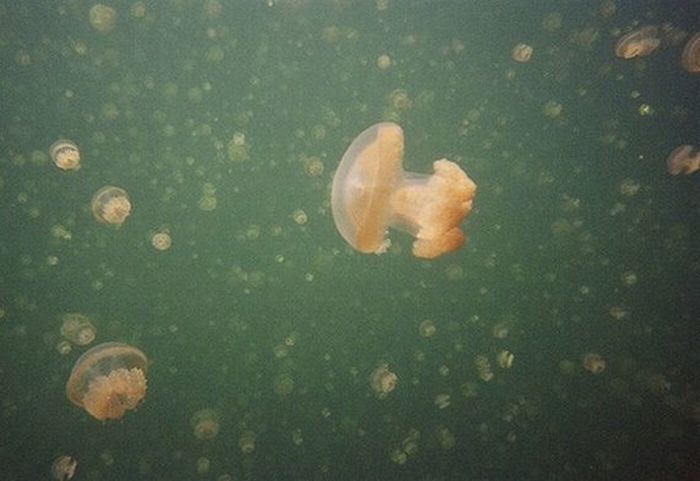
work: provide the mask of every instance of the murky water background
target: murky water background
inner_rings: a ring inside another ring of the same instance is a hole
[[[78,460],[75,480],[168,479],[690,479],[696,475],[699,411],[697,338],[699,176],[667,174],[665,158],[678,144],[699,144],[697,103],[700,81],[678,65],[682,44],[666,45],[642,60],[620,60],[613,52],[618,37],[637,26],[666,23],[691,35],[698,29],[700,3],[551,1],[536,8],[514,1],[225,1],[109,2],[118,14],[112,30],[102,32],[89,23],[91,2],[79,1],[0,3],[0,120],[0,479],[48,479],[54,459],[67,454]],[[474,211],[463,226],[471,239],[463,250],[429,262],[411,257],[409,237],[395,232],[389,253],[372,257],[353,252],[336,232],[330,212],[329,186],[338,161],[356,134],[382,119],[401,123],[406,135],[406,169],[428,173],[433,160],[446,157],[459,163],[479,185]],[[146,402],[119,421],[102,424],[66,399],[65,386],[73,363],[87,347],[60,344],[62,316],[76,312],[86,314],[96,328],[96,342],[120,341],[139,347],[150,358]],[[134,209],[120,229],[100,225],[91,215],[90,199],[105,184],[126,189]],[[49,145],[62,136],[79,145],[83,166],[73,173],[56,169],[48,155]],[[189,420],[201,409],[214,409],[220,431],[210,439],[197,439]],[[384,364],[397,375],[396,388],[381,399],[370,387],[371,372]],[[534,47],[530,62],[515,63],[510,52],[521,41]],[[167,230],[173,246],[161,252],[152,246],[151,235]],[[584,357],[594,352],[606,365],[597,375],[584,368]]]

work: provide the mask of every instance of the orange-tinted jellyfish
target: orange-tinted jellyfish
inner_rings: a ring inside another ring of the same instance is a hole
[[[629,33],[620,38],[617,43],[615,48],[615,52],[618,57],[625,59],[631,59],[646,56],[655,51],[659,46],[661,41],[658,35],[658,29],[654,26],[644,26]]]
[[[525,63],[530,61],[534,52],[533,47],[524,43],[518,43],[513,49],[511,54],[513,59],[514,60],[521,63]]]
[[[94,194],[91,203],[91,207],[93,215],[98,222],[119,227],[126,219],[130,215],[132,206],[127,192],[122,188],[108,185],[101,188]]]
[[[434,174],[428,175],[403,171],[404,138],[403,131],[399,125],[389,122],[376,124],[365,130],[353,141],[343,157],[333,179],[331,198],[333,215],[336,227],[344,239],[359,252],[381,254],[391,245],[385,234],[389,227],[401,229],[414,236],[413,255],[423,258],[433,258],[458,249],[465,243],[465,237],[459,225],[472,209],[472,204],[476,191],[476,185],[457,164],[445,159],[433,162]]]
[[[49,149],[49,154],[56,166],[65,171],[79,170],[81,159],[79,148],[73,141],[65,139],[59,139],[52,144]]]
[[[147,386],[146,378],[148,362],[144,353],[135,347],[120,343],[109,342],[97,345],[84,353],[75,363],[66,386],[66,394],[70,401],[84,409],[97,420],[120,419],[126,411],[136,408],[145,397]]]
[[[687,72],[695,74],[700,74],[700,32],[694,34],[686,43],[682,52],[681,59],[681,63],[683,67]]]
[[[700,150],[694,148],[690,145],[681,145],[672,151],[667,158],[667,171],[672,175],[684,174],[688,175],[700,170]]]
[[[214,438],[218,435],[220,428],[220,416],[216,410],[208,408],[197,410],[189,421],[193,429],[193,433],[195,437],[201,440],[206,440]]]
[[[370,386],[380,399],[385,398],[389,393],[395,389],[398,380],[398,376],[388,368],[388,364],[382,363],[370,373]]]

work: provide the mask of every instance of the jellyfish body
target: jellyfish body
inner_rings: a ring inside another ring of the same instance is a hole
[[[387,364],[383,363],[373,370],[370,376],[370,386],[380,399],[385,398],[389,393],[395,389],[398,378],[396,374],[390,371]]]
[[[51,471],[53,478],[58,481],[66,481],[72,479],[75,473],[77,466],[77,461],[70,456],[63,455],[56,458],[52,464]]]
[[[94,218],[100,223],[112,225],[117,227],[121,225],[130,214],[132,206],[128,194],[124,189],[113,186],[104,186],[97,191],[94,195],[91,202],[91,207]]]
[[[525,63],[530,61],[534,52],[533,47],[524,43],[519,43],[513,48],[512,52],[512,56],[513,60],[521,63]]]
[[[683,67],[687,72],[695,74],[700,74],[700,33],[696,33],[686,43],[682,52],[681,59],[681,63]]]
[[[426,175],[403,171],[402,167],[404,147],[403,131],[397,124],[385,122],[374,125],[363,132],[354,140],[344,155],[334,176],[331,197],[333,215],[336,227],[341,235],[352,247],[361,252],[380,254],[386,251],[391,242],[384,236],[389,226],[406,231],[416,238],[413,244],[413,254],[418,257],[433,258],[460,248],[465,243],[465,236],[458,224],[471,212],[477,186],[457,164],[445,159],[433,162],[434,174]]]
[[[66,386],[66,394],[70,401],[84,409],[96,419],[103,421],[109,419],[120,419],[126,411],[136,408],[145,396],[147,386],[146,377],[148,361],[143,352],[136,348],[125,344],[109,342],[97,345],[84,353],[75,363]]]
[[[170,248],[172,244],[172,239],[168,232],[164,231],[160,231],[162,232],[157,232],[151,237],[151,241],[152,245],[156,250],[160,251],[164,251]]]
[[[59,139],[50,146],[49,151],[50,156],[57,167],[65,171],[78,170],[80,167],[81,158],[79,149],[75,143],[66,139]]]
[[[655,51],[659,46],[661,41],[658,35],[658,29],[654,26],[644,26],[629,33],[620,38],[617,43],[615,48],[615,52],[618,57],[625,59],[631,59],[646,56]]]
[[[690,145],[681,145],[672,151],[667,158],[666,162],[668,172],[672,175],[684,174],[688,175],[700,170],[700,150],[694,148]]]
[[[201,440],[206,440],[214,438],[218,435],[220,428],[220,418],[216,410],[208,408],[197,411],[190,420],[190,423],[193,429],[193,433],[195,437]]]
[[[88,317],[79,313],[67,313],[62,318],[62,325],[60,329],[60,332],[63,337],[74,344],[82,346],[90,344],[95,339],[96,333],[96,329]]]

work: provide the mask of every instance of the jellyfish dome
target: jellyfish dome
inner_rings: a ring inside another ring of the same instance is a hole
[[[416,257],[433,258],[458,249],[465,243],[465,236],[458,224],[471,212],[477,186],[456,163],[443,159],[433,162],[434,174],[428,175],[403,171],[404,138],[403,131],[399,125],[389,122],[376,124],[365,130],[353,141],[341,160],[333,180],[331,198],[333,216],[337,230],[352,247],[360,252],[382,254],[391,244],[385,234],[389,227],[400,229],[414,236],[413,253]]]
[[[144,353],[138,349],[126,344],[109,342],[97,345],[84,353],[75,363],[66,386],[66,394],[70,401],[83,408],[96,419],[103,421],[109,419],[120,419],[126,411],[136,408],[145,397],[147,385],[146,378],[148,361]]]

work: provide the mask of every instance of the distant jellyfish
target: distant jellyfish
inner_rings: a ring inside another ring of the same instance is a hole
[[[66,481],[72,479],[75,473],[78,464],[76,460],[70,456],[63,455],[56,458],[52,464],[51,471],[53,478],[58,481]]]
[[[153,234],[151,238],[151,243],[154,248],[159,251],[163,251],[167,250],[171,247],[172,243],[172,239],[167,230],[162,230]]]
[[[588,353],[584,356],[583,363],[583,367],[590,372],[594,374],[598,374],[604,371],[606,367],[606,362],[603,357],[596,353]]]
[[[370,385],[379,398],[382,399],[386,397],[389,393],[395,389],[398,379],[397,375],[388,369],[388,364],[384,363],[373,370],[370,376]]]
[[[117,13],[115,9],[106,5],[98,3],[91,7],[89,14],[89,21],[92,27],[96,30],[103,33],[111,31],[115,27],[117,18]]]
[[[283,373],[275,377],[273,381],[273,389],[275,393],[279,396],[286,396],[292,393],[294,389],[295,383],[293,377],[287,373]]]
[[[688,175],[700,170],[700,150],[696,149],[690,145],[681,145],[672,151],[667,158],[666,162],[668,174],[675,175],[684,174]]]
[[[59,139],[52,144],[49,149],[49,154],[56,166],[65,171],[79,170],[81,159],[79,148],[73,141],[65,139]]]
[[[684,69],[690,73],[696,74],[700,74],[700,32],[694,34],[686,43],[682,52],[681,59],[681,63]]]
[[[98,222],[119,227],[131,213],[132,204],[127,193],[124,189],[113,186],[104,186],[97,191],[92,198],[91,207],[93,215]]]
[[[88,350],[76,361],[66,386],[66,393],[70,401],[84,409],[97,420],[118,419],[122,418],[127,410],[135,409],[145,397],[147,386],[146,376],[148,362],[144,353],[135,347],[120,343],[109,342],[98,345]]]
[[[96,329],[88,317],[79,313],[69,313],[62,316],[62,324],[60,330],[61,335],[67,340],[77,345],[83,346],[89,344],[95,339],[96,333]]]
[[[333,179],[331,198],[333,216],[337,230],[352,247],[360,252],[380,254],[386,251],[391,242],[385,236],[386,229],[391,226],[408,232],[416,238],[413,244],[413,253],[416,257],[433,258],[458,249],[465,243],[465,237],[459,225],[472,209],[472,204],[476,191],[476,185],[456,163],[443,159],[433,162],[434,175],[426,175],[403,171],[404,136],[400,125],[388,122],[376,124],[362,132],[351,144],[342,159]]]
[[[201,409],[194,413],[190,420],[190,424],[193,429],[193,433],[196,438],[202,440],[208,440],[217,436],[220,429],[220,418],[218,412],[209,408]]]
[[[658,29],[654,26],[644,26],[629,33],[620,38],[617,43],[615,49],[615,54],[619,57],[625,59],[630,59],[647,56],[656,50],[662,42],[658,36]]]
[[[513,48],[512,52],[512,56],[513,60],[521,63],[525,63],[530,61],[533,55],[534,51],[533,47],[524,43],[519,43]]]
[[[239,446],[243,454],[248,454],[254,451],[255,447],[256,435],[253,431],[246,430],[242,432],[242,433],[239,439]]]
[[[381,54],[377,59],[377,65],[380,70],[387,70],[392,64],[392,60],[390,56],[386,54]]]
[[[424,320],[419,326],[419,332],[422,337],[432,337],[436,332],[436,327],[433,321],[429,320]]]

